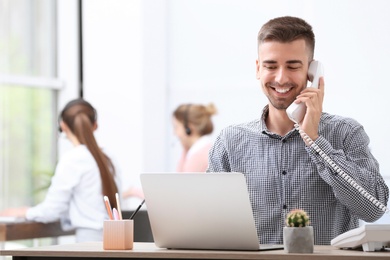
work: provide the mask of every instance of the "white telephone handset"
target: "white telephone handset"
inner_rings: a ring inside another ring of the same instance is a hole
[[[319,86],[319,78],[323,76],[324,72],[322,64],[318,61],[312,61],[309,66],[308,73],[308,77],[311,82],[312,82],[311,87],[318,88]],[[287,109],[286,111],[289,118],[295,123],[300,123],[302,120],[306,112],[306,105],[303,103],[298,104],[294,103],[292,103]]]

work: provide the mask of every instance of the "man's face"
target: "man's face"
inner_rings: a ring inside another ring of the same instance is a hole
[[[260,81],[263,91],[269,100],[270,105],[271,105],[277,109],[285,110],[295,99],[298,94],[306,87],[307,81],[307,74],[309,62],[309,53],[306,47],[306,43],[302,38],[289,43],[282,43],[274,41],[263,42],[259,47],[259,56],[257,61],[256,59],[256,78]]]

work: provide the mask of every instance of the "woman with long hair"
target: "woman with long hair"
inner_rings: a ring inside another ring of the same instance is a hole
[[[72,148],[65,152],[61,157],[56,167],[55,173],[52,180],[44,201],[34,207],[28,208],[10,209],[3,212],[2,215],[22,216],[29,220],[40,222],[48,222],[60,219],[65,229],[76,229],[76,242],[89,241],[101,241],[103,238],[103,221],[109,218],[104,204],[103,195],[108,197],[112,207],[117,207],[116,202],[115,195],[118,191],[118,182],[116,177],[114,165],[111,160],[102,150],[98,145],[93,133],[97,128],[97,113],[94,107],[89,103],[83,99],[77,99],[69,102],[62,111],[59,119],[60,131],[64,132],[67,138],[72,144]]]

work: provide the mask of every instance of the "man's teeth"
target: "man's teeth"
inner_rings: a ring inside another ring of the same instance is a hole
[[[275,88],[276,92],[281,93],[286,93],[292,88]]]

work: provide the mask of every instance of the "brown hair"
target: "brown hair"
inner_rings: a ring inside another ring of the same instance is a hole
[[[288,16],[276,18],[270,20],[262,26],[258,34],[257,41],[258,45],[258,49],[263,42],[270,41],[277,41],[282,43],[286,43],[291,42],[298,39],[304,39],[308,48],[309,52],[309,60],[311,61],[314,55],[315,41],[315,36],[311,26],[304,20],[300,18]]]
[[[217,110],[213,103],[211,103],[206,106],[205,105],[191,104],[184,104],[177,107],[173,114],[173,115],[178,121],[183,123],[184,126],[189,124],[193,125],[195,129],[201,136],[209,134],[213,132],[213,124],[211,120],[211,116],[217,113]]]
[[[109,199],[112,207],[117,207],[115,194],[118,190],[114,179],[115,173],[115,169],[110,158],[100,149],[93,134],[94,128],[97,118],[97,113],[94,107],[86,101],[82,99],[76,99],[71,101],[65,106],[60,115],[60,119],[65,123],[76,137],[80,143],[85,145],[91,153],[95,160],[99,168],[102,185],[102,195],[106,195]]]

